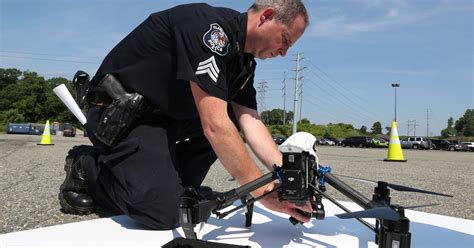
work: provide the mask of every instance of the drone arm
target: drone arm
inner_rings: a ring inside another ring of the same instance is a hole
[[[344,195],[351,199],[352,200],[357,204],[363,208],[366,209],[370,208],[375,207],[375,206],[372,201],[371,201],[359,192],[354,189],[342,181],[337,178],[337,177],[330,173],[326,173],[328,174],[325,174],[325,179],[328,184],[329,184]]]
[[[244,207],[251,205],[255,202],[258,201],[268,195],[280,189],[280,185],[272,190],[267,192],[262,195],[258,196],[259,197],[253,198],[253,197],[242,203],[242,205],[236,207],[228,211],[221,213],[217,212],[216,214],[219,219],[221,219],[228,215],[229,214]]]
[[[253,181],[241,186],[241,187],[234,189],[224,193],[217,198],[217,199],[220,204],[216,210],[219,210],[221,206],[226,206],[243,197],[244,197],[251,192],[277,179],[277,177],[274,172],[269,172],[261,177],[256,179]]]
[[[312,188],[323,196],[341,209],[348,213],[352,212],[343,205],[330,196],[324,192],[319,190],[315,187],[311,185]],[[356,219],[371,230],[375,232],[376,232],[376,228],[371,224],[367,222],[360,218],[356,218]]]

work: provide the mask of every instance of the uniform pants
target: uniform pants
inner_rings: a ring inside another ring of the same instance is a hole
[[[101,112],[101,108],[94,107],[89,109],[88,120],[89,137],[96,147],[100,150],[97,163],[91,163],[85,166],[85,171],[90,193],[98,205],[115,212],[127,215],[141,223],[153,229],[164,230],[179,227],[179,210],[180,198],[184,186],[199,187],[204,179],[210,167],[217,158],[210,144],[204,136],[195,134],[185,142],[183,134],[187,134],[180,122],[161,116],[142,118],[135,122],[125,138],[112,148],[104,149],[91,133],[96,124]]]

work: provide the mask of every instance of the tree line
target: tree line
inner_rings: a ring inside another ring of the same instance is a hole
[[[0,68],[0,131],[4,131],[7,123],[45,123],[47,120],[74,124],[79,126],[79,123],[75,117],[52,91],[54,87],[61,84],[65,84],[71,92],[72,84],[68,79],[59,77],[46,80],[35,72],[25,71],[21,71],[17,69],[9,68],[8,69]]]
[[[45,123],[47,120],[73,124],[80,128],[80,124],[74,116],[51,90],[58,85],[63,84],[72,92],[72,82],[65,78],[58,77],[46,79],[34,72],[26,71],[22,71],[12,68],[0,68],[0,131],[4,131],[7,123]],[[383,128],[379,120],[373,124],[370,130],[365,126],[356,129],[352,124],[341,123],[322,125],[311,124],[308,119],[304,118],[298,122],[298,131],[307,131],[319,137],[336,138],[341,138],[351,136],[377,136],[390,133],[390,127]],[[295,116],[292,111],[285,111],[279,108],[268,111],[263,111],[260,115],[261,119],[268,127],[272,133],[287,135],[291,134],[291,124]],[[468,109],[462,117],[455,121],[452,117],[448,119],[448,124],[447,128],[441,131],[441,136],[445,137],[458,136],[474,136],[474,109]]]
[[[390,132],[390,127],[383,128],[379,121],[374,122],[370,130],[365,125],[358,129],[351,124],[341,123],[330,123],[326,125],[319,125],[313,124],[306,118],[304,118],[298,121],[297,130],[311,133],[317,137],[332,138],[340,138],[352,136],[375,136],[388,135]],[[292,131],[293,116],[294,116],[292,111],[286,112],[282,109],[277,108],[267,111],[260,112],[260,117],[273,134],[289,136]],[[384,128],[386,132],[383,133]]]
[[[383,127],[379,121],[374,122],[370,130],[364,125],[359,128],[355,128],[352,124],[340,123],[335,124],[331,123],[324,125],[311,124],[309,120],[303,117],[298,123],[297,130],[309,132],[318,137],[331,138],[343,138],[351,136],[372,136],[390,135],[391,127]],[[273,109],[269,111],[263,111],[260,115],[261,119],[269,128],[272,133],[273,134],[289,136],[292,132],[293,112],[286,112],[282,109]],[[441,138],[449,138],[454,136],[461,137],[474,137],[474,109],[467,109],[464,115],[455,121],[452,117],[448,119],[448,128],[441,130]]]
[[[463,136],[470,137],[474,136],[474,109],[467,109],[463,116],[454,122],[454,118],[450,117],[447,122],[447,128],[443,129],[441,132],[441,136],[445,137],[458,136]]]

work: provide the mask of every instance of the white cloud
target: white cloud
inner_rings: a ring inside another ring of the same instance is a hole
[[[308,35],[314,37],[346,37],[364,33],[387,31],[395,27],[418,24],[429,18],[449,13],[461,11],[472,11],[474,8],[468,1],[464,2],[460,1],[455,3],[442,1],[432,2],[422,2],[423,4],[416,2],[394,1],[365,0],[361,1],[347,2],[341,6],[318,10],[323,12],[327,15],[313,20],[308,30]]]

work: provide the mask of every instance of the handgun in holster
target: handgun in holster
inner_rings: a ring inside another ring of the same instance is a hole
[[[95,134],[96,138],[106,145],[111,146],[115,145],[120,138],[125,133],[136,116],[141,110],[144,104],[144,99],[142,95],[138,93],[130,93],[126,91],[118,80],[111,74],[106,74],[98,84],[97,86],[106,92],[113,102],[105,108],[101,116]]]

